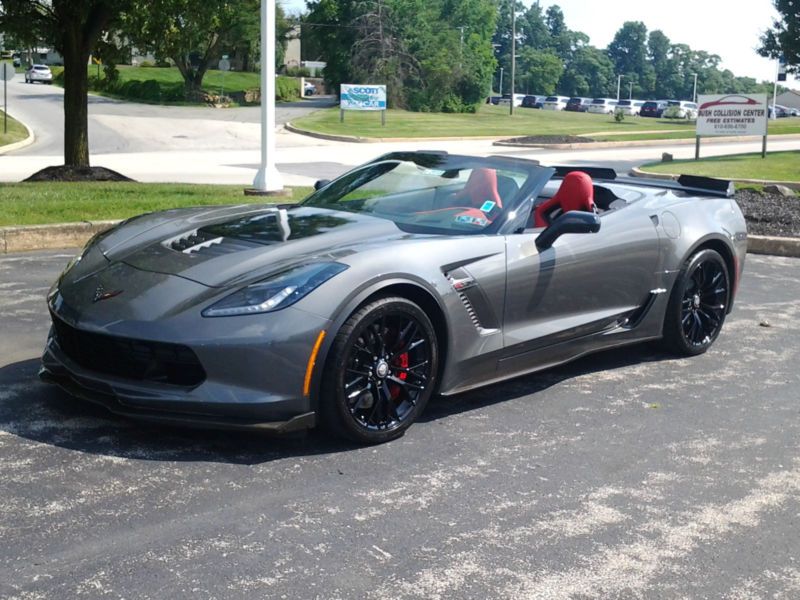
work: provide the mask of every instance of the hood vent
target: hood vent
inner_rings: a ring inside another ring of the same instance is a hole
[[[208,233],[201,230],[194,230],[163,242],[164,246],[178,252],[189,255],[220,256],[251,249],[258,245],[250,242],[217,236]]]

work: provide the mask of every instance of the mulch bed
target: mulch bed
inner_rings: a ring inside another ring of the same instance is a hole
[[[537,136],[528,136],[506,139],[502,141],[508,143],[533,145],[538,144],[563,144],[586,143],[591,143],[596,140],[586,137],[563,135],[539,135]]]
[[[81,168],[66,166],[53,166],[40,170],[23,181],[28,182],[132,182],[133,180],[113,170],[102,167],[89,167]]]
[[[771,236],[800,238],[800,197],[785,197],[779,194],[761,193],[747,188],[736,192],[735,198],[746,219],[749,234]]]

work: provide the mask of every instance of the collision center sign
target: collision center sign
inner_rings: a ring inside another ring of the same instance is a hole
[[[340,92],[340,109],[348,110],[385,111],[387,108],[387,96],[386,85],[364,85],[342,84]]]
[[[730,94],[728,95],[700,95],[698,101],[697,136],[767,136],[768,111],[767,94],[752,94],[744,95]]]

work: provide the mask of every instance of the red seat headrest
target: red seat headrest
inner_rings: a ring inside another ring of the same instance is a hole
[[[558,191],[552,198],[537,207],[534,212],[535,227],[545,227],[550,225],[544,216],[560,205],[562,213],[573,211],[595,212],[593,181],[587,173],[580,171],[572,171],[566,174]]]
[[[495,169],[483,168],[477,168],[472,171],[464,188],[455,194],[455,200],[468,200],[472,207],[479,208],[487,201],[495,202],[498,208],[502,208],[502,201],[498,191],[498,184],[497,173]]]

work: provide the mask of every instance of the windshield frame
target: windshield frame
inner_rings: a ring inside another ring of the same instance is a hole
[[[539,193],[554,174],[556,170],[542,166],[536,161],[506,157],[479,157],[460,155],[452,155],[445,152],[396,152],[381,156],[372,161],[354,168],[313,193],[296,206],[312,207],[378,218],[392,222],[401,230],[410,233],[441,235],[452,237],[475,235],[492,235],[505,232],[511,227],[510,223],[519,219],[519,207]],[[500,213],[494,218],[490,224],[476,231],[448,229],[425,224],[409,223],[395,220],[386,215],[364,211],[349,211],[337,205],[338,200],[334,202],[319,202],[325,195],[331,193],[331,186],[346,185],[337,195],[339,199],[380,176],[380,174],[353,187],[347,186],[347,181],[365,170],[392,163],[412,162],[420,167],[440,169],[444,171],[483,168],[502,170],[516,170],[527,175],[526,179],[512,198],[506,199]]]

